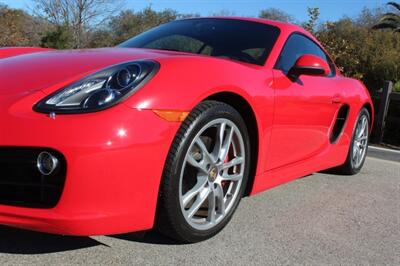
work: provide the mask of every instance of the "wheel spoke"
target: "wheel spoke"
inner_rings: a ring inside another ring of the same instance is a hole
[[[363,118],[360,125],[359,124],[359,129],[357,137],[360,138],[365,134],[367,127],[367,120],[364,116]]]
[[[229,175],[228,173],[224,173],[222,176],[221,180],[224,181],[229,181],[236,182],[241,180],[243,176],[243,174],[239,173],[241,174],[237,174]]]
[[[198,195],[195,201],[187,212],[188,217],[191,218],[195,215],[200,208],[208,197],[210,193],[210,189],[208,188],[204,188]]]
[[[215,189],[214,187],[214,192],[216,200],[216,205],[218,209],[218,213],[222,215],[225,215],[225,204],[223,188],[222,188],[221,184],[215,184],[217,185]]]
[[[216,140],[215,146],[213,152],[213,156],[214,154],[216,158],[219,158],[219,155],[221,151],[224,140],[225,133],[226,127],[226,123],[221,123],[218,127],[217,129]]]
[[[183,197],[183,206],[186,207],[188,203],[204,189],[207,183],[207,176],[202,175],[198,175],[197,180],[197,182],[194,187],[187,192],[185,194]]]
[[[210,163],[213,163],[215,160],[209,152],[202,139],[200,138],[201,137],[197,138],[195,143],[200,149],[202,153],[203,157],[203,159]]]
[[[355,160],[356,157],[358,153],[358,148],[359,150],[357,143],[355,142],[353,146],[353,159]]]
[[[366,117],[364,117],[363,120],[363,126],[362,129],[364,133],[367,129],[368,122]]]
[[[214,223],[215,223],[216,217],[216,199],[215,192],[216,191],[212,190],[208,197],[208,217],[207,217],[209,222]]]
[[[208,170],[204,158],[203,160],[199,162],[195,160],[190,152],[187,157],[187,162],[191,165],[196,168],[201,172],[205,174],[208,174]]]
[[[358,163],[360,163],[363,159],[363,155],[364,151],[361,147],[359,150],[359,158],[357,159],[359,159]]]
[[[358,164],[360,160],[360,150],[362,149],[358,148],[357,148],[356,152],[355,161],[357,165],[358,165]]]
[[[230,127],[226,137],[222,143],[221,149],[220,149],[218,157],[220,161],[224,162],[228,154],[230,146],[231,146],[234,130],[232,127]]]
[[[228,162],[223,164],[222,166],[222,170],[228,169],[234,166],[235,166],[243,164],[244,161],[242,157],[237,157]]]
[[[361,138],[363,134],[362,130],[361,129],[362,126],[360,125],[359,124],[357,128],[356,139],[357,139]]]
[[[359,138],[358,141],[364,141],[368,139],[368,137],[367,136],[363,136]]]

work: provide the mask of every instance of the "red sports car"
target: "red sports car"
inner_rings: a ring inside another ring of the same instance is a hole
[[[201,241],[218,233],[230,220],[242,197],[254,194],[316,171],[333,168],[344,174],[356,174],[363,167],[373,116],[373,108],[369,94],[361,82],[342,76],[326,52],[313,36],[298,26],[268,20],[243,18],[196,18],[167,23],[131,39],[114,48],[61,51],[37,48],[4,48],[0,50],[0,172],[0,224],[65,235],[86,235],[115,234],[157,228],[164,234],[183,242]]]

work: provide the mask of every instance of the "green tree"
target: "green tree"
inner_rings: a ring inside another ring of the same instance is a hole
[[[259,14],[259,17],[262,18],[279,21],[284,22],[289,22],[294,23],[295,21],[294,17],[287,13],[279,9],[275,8],[270,8],[262,10],[261,10]]]
[[[72,44],[73,48],[81,48],[87,46],[88,33],[91,28],[102,24],[117,11],[121,9],[122,4],[121,0],[33,0],[34,6],[34,14],[45,19],[54,26],[54,32],[50,33],[52,39],[53,38],[58,37],[65,38],[66,29],[72,35],[73,40]],[[58,41],[55,43],[61,43],[65,40]]]
[[[377,24],[372,28],[377,29],[391,29],[395,32],[400,32],[400,4],[399,4],[395,2],[390,2],[387,4],[395,9],[397,13],[390,12],[383,15],[378,24]]]
[[[355,32],[352,21],[349,19],[343,19],[337,22],[327,22],[315,35],[327,50],[342,72],[348,76],[360,79],[364,77],[364,74],[360,71],[361,61],[357,52],[359,43],[362,42],[363,36],[363,32]],[[353,34],[357,34],[353,38]],[[356,36],[360,37],[357,40]]]
[[[88,33],[88,47],[96,48],[97,47],[110,47],[115,45],[114,41],[114,37],[112,33],[106,28],[102,29],[99,29],[92,31]]]
[[[356,18],[353,19],[353,21],[356,25],[361,27],[370,29],[371,28],[378,23],[382,16],[383,16],[385,12],[384,8],[380,7],[372,9],[371,9],[364,7]]]
[[[44,21],[38,18],[33,17],[27,13],[22,10],[9,8],[4,5],[0,5],[0,46],[39,46],[42,33],[48,26]]]
[[[167,9],[162,11],[156,11],[151,8],[152,7],[148,7],[143,10],[138,12],[135,12],[131,10],[123,11],[118,15],[112,18],[109,25],[109,30],[113,36],[113,40],[112,44],[115,45],[120,43],[149,29],[157,26],[161,24],[175,20],[181,16],[176,11],[171,9]]]
[[[303,26],[306,30],[312,33],[314,33],[316,28],[320,13],[320,11],[318,7],[313,7],[315,8],[308,7],[307,10],[309,18],[309,19]]]
[[[210,13],[210,16],[217,17],[223,17],[236,16],[236,13],[235,12],[228,9],[224,9],[214,12]]]
[[[342,71],[347,76],[362,79],[367,86],[371,91],[378,90],[382,85],[384,80],[391,80],[396,81],[400,80],[400,42],[400,36],[387,31],[374,31],[358,22],[365,20],[366,22],[365,11],[360,16],[354,19],[346,18],[341,19],[335,22],[331,22],[326,24],[316,32],[316,36],[326,48]],[[371,11],[373,15],[375,11]]]
[[[394,84],[393,90],[397,92],[400,92],[400,81],[398,81],[398,82]]]
[[[43,37],[41,41],[41,46],[44,47],[60,49],[65,49],[72,48],[74,44],[73,39],[73,34],[71,30],[68,26],[56,26],[54,30],[48,31]]]

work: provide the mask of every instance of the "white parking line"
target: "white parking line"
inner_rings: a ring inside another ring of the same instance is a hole
[[[400,166],[400,162],[397,162],[389,160],[382,159],[368,156],[367,157],[368,160],[371,160],[380,161],[378,162],[393,164],[397,166]]]
[[[400,154],[400,150],[396,150],[385,148],[373,146],[369,146],[368,148],[372,150],[377,150],[393,153]]]

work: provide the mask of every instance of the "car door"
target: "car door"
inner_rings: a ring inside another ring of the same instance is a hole
[[[340,106],[338,105],[342,92],[335,84],[335,68],[333,63],[321,48],[313,41],[307,37],[301,34],[294,33],[288,39],[282,51],[273,71],[274,77],[274,86],[275,102],[273,128],[272,127],[270,154],[267,166],[268,170],[273,169],[294,163],[311,157],[322,151],[329,143],[329,132],[336,114]],[[299,57],[305,54],[311,54],[322,58],[327,61],[330,66],[331,72],[328,76],[319,76],[301,75],[295,80],[289,77],[288,73]]]

